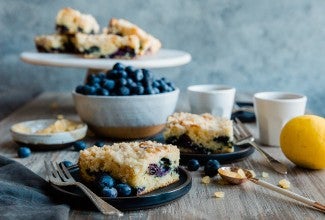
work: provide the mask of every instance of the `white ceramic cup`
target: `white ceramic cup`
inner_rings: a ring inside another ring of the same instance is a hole
[[[279,141],[281,130],[286,123],[287,122],[294,117],[304,114],[307,100],[307,97],[303,95],[284,92],[263,92],[254,94],[254,109],[256,116],[259,133],[259,140],[262,144],[274,146],[280,146]]]
[[[194,85],[187,88],[191,112],[197,114],[210,113],[213,115],[230,119],[235,97],[236,89],[230,86],[224,85],[205,84],[203,85]]]

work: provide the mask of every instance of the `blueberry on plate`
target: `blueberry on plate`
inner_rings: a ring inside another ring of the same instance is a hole
[[[124,183],[119,183],[121,184],[117,184],[116,188],[119,196],[127,196],[131,195],[132,189],[128,184]]]
[[[78,151],[83,150],[87,148],[87,144],[83,141],[77,141],[73,143],[74,150]]]
[[[93,144],[98,147],[102,147],[106,144],[105,143],[101,141],[97,141]]]
[[[19,148],[17,153],[19,158],[25,158],[31,155],[31,151],[30,148],[26,147],[21,147]]]
[[[199,161],[196,159],[192,159],[188,161],[187,165],[187,169],[190,171],[195,171],[199,169],[200,165]]]
[[[115,198],[117,197],[118,193],[116,189],[112,187],[113,188],[108,187],[104,187],[102,190],[102,194],[104,197]]]
[[[103,189],[104,187],[108,187],[110,188],[114,186],[116,182],[114,178],[107,174],[103,174],[99,177],[98,182],[99,186]]]
[[[218,169],[220,168],[220,164],[218,160],[216,160],[210,159],[212,160],[208,160],[204,168],[204,170],[205,174],[209,176],[210,177],[212,177],[218,174]]]

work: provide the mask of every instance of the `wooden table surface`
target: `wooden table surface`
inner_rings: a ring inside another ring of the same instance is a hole
[[[125,216],[121,219],[325,219],[324,213],[322,213],[301,203],[261,187],[250,182],[240,185],[221,185],[218,181],[220,177],[215,177],[210,184],[204,184],[200,182],[203,175],[202,167],[199,171],[191,172],[193,178],[192,187],[189,193],[177,200],[169,204],[157,208],[145,210],[125,212]],[[43,160],[52,160],[56,161],[69,160],[76,163],[78,156],[78,152],[72,150],[72,148],[50,151],[34,151],[31,156],[23,159],[17,158],[17,149],[18,145],[12,141],[9,130],[11,125],[21,121],[44,118],[54,118],[58,115],[61,114],[70,119],[79,119],[75,111],[71,95],[66,93],[44,93],[17,110],[0,122],[0,154],[13,159],[21,163],[44,178],[45,172],[43,164]],[[249,157],[241,161],[231,163],[226,166],[238,166],[254,170],[258,177],[270,183],[277,185],[279,181],[284,178],[291,182],[291,186],[290,190],[296,193],[320,202],[325,204],[325,170],[320,170],[316,171],[299,168],[286,159],[279,147],[263,147],[263,149],[278,159],[289,167],[288,175],[283,175],[279,174],[270,169],[267,163],[261,155],[256,151]],[[70,211],[70,219],[110,219],[114,217],[106,217],[95,211],[75,210]],[[225,193],[225,198],[216,198],[213,193],[220,190]],[[256,137],[256,126],[253,122],[252,124],[247,124]],[[269,178],[261,178],[262,171],[269,173]],[[91,137],[86,139],[91,145],[96,139],[96,137]],[[182,105],[178,105],[178,110],[183,107]]]

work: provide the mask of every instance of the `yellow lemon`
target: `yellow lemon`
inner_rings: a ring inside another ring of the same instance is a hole
[[[325,168],[325,118],[314,115],[302,115],[294,118],[288,121],[282,129],[280,136],[280,145],[283,152],[286,157],[291,161],[297,165],[303,167],[313,169],[321,169]]]

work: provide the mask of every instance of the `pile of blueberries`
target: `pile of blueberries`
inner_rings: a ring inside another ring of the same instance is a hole
[[[125,66],[120,63],[116,63],[113,67],[113,69],[108,71],[105,73],[92,74],[87,77],[86,84],[77,86],[75,90],[78,93],[86,95],[111,96],[118,96],[141,95],[148,95],[164,93],[174,91],[175,87],[173,83],[167,80],[163,77],[159,79],[156,79],[151,71],[147,69],[138,69],[134,67],[130,66]]]

